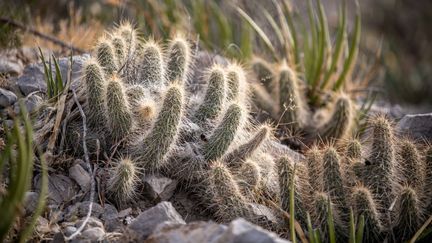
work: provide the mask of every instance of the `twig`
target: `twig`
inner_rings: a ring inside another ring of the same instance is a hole
[[[92,212],[94,196],[95,192],[95,186],[94,177],[95,179],[96,166],[93,172],[93,170],[92,170],[88,153],[86,142],[86,135],[87,131],[86,120],[86,116],[78,100],[76,93],[74,89],[72,89],[73,95],[73,97],[82,117],[83,125],[83,136],[82,134],[83,143],[84,161],[85,159],[87,169],[91,175],[91,179],[90,181],[91,185],[90,198],[89,209],[85,218],[85,219],[82,224],[77,230],[77,231],[70,236],[64,239],[68,241],[71,240],[77,236],[83,230],[87,223],[90,217]]]
[[[0,17],[0,22],[3,23],[8,24],[17,28],[21,29],[34,35],[49,41],[66,49],[70,49],[78,53],[85,53],[86,51],[80,48],[74,46],[70,44],[66,44],[66,43],[52,36],[50,36],[39,31],[24,25],[24,24],[20,23],[8,18],[4,17]]]

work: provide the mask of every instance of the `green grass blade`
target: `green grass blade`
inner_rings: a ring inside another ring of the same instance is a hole
[[[358,243],[362,243],[363,241],[364,230],[365,224],[365,220],[364,215],[361,215],[359,219],[358,228],[357,227],[356,238],[356,242]]]
[[[350,216],[349,227],[350,225],[349,230],[349,243],[356,243],[355,232],[356,226],[355,228],[355,223],[354,214],[352,208],[350,208]]]
[[[333,54],[330,67],[326,73],[322,83],[321,86],[321,90],[325,89],[332,76],[333,76],[336,71],[336,68],[342,55],[344,36],[346,33],[346,1],[344,0],[341,2],[343,3],[340,12],[340,18],[339,20],[337,33],[335,45],[335,50]]]
[[[253,53],[253,49],[252,42],[254,38],[253,39],[254,36],[250,26],[243,20],[242,19],[241,26],[242,26],[241,31],[241,39],[240,43],[242,55],[242,59],[246,59],[251,57]]]
[[[316,243],[314,238],[314,234],[310,216],[309,212],[307,212],[307,219],[308,235],[310,243]]]
[[[271,53],[273,58],[277,61],[279,60],[278,56],[276,53],[275,49],[272,44],[270,40],[264,32],[248,14],[244,12],[241,8],[237,7],[236,9],[243,19],[245,19],[248,24],[256,31],[258,35],[264,43],[266,47],[270,50]]]
[[[52,57],[54,61],[54,63],[56,74],[56,79],[55,92],[54,96],[58,96],[61,91],[62,91],[64,87],[63,82],[63,80],[60,69],[58,62],[54,55]]]
[[[295,194],[294,192],[295,188],[294,189],[295,184],[294,183],[296,170],[296,166],[294,165],[293,173],[292,174],[292,178],[290,178],[290,229],[291,241],[294,243],[296,243],[296,239],[295,222]]]
[[[316,243],[320,243],[322,242],[320,233],[318,229],[315,229],[314,232],[314,240]]]
[[[336,236],[335,227],[334,223],[333,212],[330,199],[329,197],[328,201],[328,205],[327,203],[328,210],[327,221],[329,233],[329,242],[332,243],[336,243]]]
[[[289,3],[285,0],[286,1],[281,1],[283,2],[283,6],[285,11],[285,15],[287,23],[291,31],[292,38],[293,42],[293,47],[295,62],[297,68],[299,71],[300,65],[300,52],[298,44],[298,38],[297,31],[292,18],[292,14],[290,9],[289,7]]]
[[[233,40],[232,33],[232,29],[227,19],[223,14],[218,6],[218,5],[213,2],[212,2],[211,6],[212,14],[214,15],[218,28],[218,41],[222,41],[224,48],[228,47],[231,44]]]
[[[274,19],[274,17],[264,8],[263,7],[263,12],[264,16],[272,27],[276,35],[280,45],[283,45],[284,41],[284,38],[281,29]]]
[[[359,48],[359,45],[361,33],[361,17],[360,8],[357,1],[356,0],[357,10],[355,21],[354,35],[350,46],[347,60],[345,61],[343,69],[341,74],[333,87],[333,90],[336,91],[340,89],[346,80],[346,79],[348,75],[352,70],[355,64]]]

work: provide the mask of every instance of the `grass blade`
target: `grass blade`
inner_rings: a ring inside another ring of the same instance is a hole
[[[350,208],[350,216],[349,227],[350,225],[349,230],[349,243],[356,243],[355,232],[355,223],[354,214],[352,208]]]
[[[356,242],[360,242],[359,243],[363,242],[363,237],[365,224],[365,220],[364,215],[361,215],[359,219],[358,228],[357,227],[356,238]]]
[[[307,212],[307,220],[308,232],[309,242],[312,243],[316,243],[314,238],[314,234],[310,216],[309,212]]]
[[[264,32],[249,15],[242,10],[241,8],[237,7],[237,10],[243,19],[245,19],[250,25],[257,33],[266,46],[270,51],[272,55],[272,56],[276,61],[279,60],[274,47],[273,46],[271,42],[267,36]]]
[[[333,212],[330,199],[329,197],[327,206],[328,208],[328,212],[327,219],[329,234],[329,242],[332,243],[336,243],[336,235],[334,221],[333,216]]]
[[[354,35],[349,49],[348,57],[344,64],[342,72],[338,79],[333,87],[333,90],[336,91],[340,89],[346,80],[347,77],[352,70],[355,64],[359,48],[360,37],[361,33],[361,17],[360,8],[357,1],[356,0],[357,11],[355,21]]]
[[[291,241],[294,243],[296,243],[296,239],[295,222],[295,196],[294,189],[295,191],[294,185],[295,187],[294,182],[296,170],[296,166],[294,164],[293,174],[292,172],[292,177],[290,180],[290,229]]]

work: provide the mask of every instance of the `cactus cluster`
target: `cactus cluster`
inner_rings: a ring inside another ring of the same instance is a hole
[[[355,116],[355,111],[350,97],[343,93],[333,95],[334,102],[327,107],[322,109],[326,112],[320,110],[313,112],[306,102],[304,89],[301,85],[299,75],[295,70],[289,67],[286,63],[279,64],[275,67],[260,58],[256,58],[252,61],[251,65],[257,80],[252,86],[254,97],[254,101],[258,109],[263,111],[281,127],[291,135],[299,133],[304,133],[306,143],[310,143],[314,140],[334,141],[349,138],[352,132],[353,123]],[[330,114],[327,116],[322,116],[325,114]]]
[[[249,102],[246,95],[249,89],[243,69],[239,64],[231,63],[224,65],[215,64],[207,69],[203,78],[207,85],[202,93],[188,94],[188,85],[196,85],[195,80],[189,80],[193,59],[191,49],[187,40],[179,36],[170,41],[165,47],[153,40],[141,40],[135,30],[128,24],[123,24],[101,39],[95,47],[93,57],[89,58],[83,68],[83,80],[79,92],[87,119],[87,143],[90,153],[96,152],[99,143],[101,152],[109,156],[109,180],[107,184],[108,195],[120,205],[140,196],[137,191],[146,176],[157,173],[174,178],[181,182],[182,187],[198,197],[203,205],[213,212],[215,219],[226,222],[237,217],[244,217],[256,223],[264,222],[253,210],[250,204],[254,202],[254,193],[267,191],[268,183],[262,179],[273,172],[272,162],[274,158],[264,149],[270,144],[272,129],[268,124],[254,125],[249,119]],[[66,137],[68,147],[76,153],[82,153],[80,146],[82,138],[82,127],[80,115],[68,122]]]
[[[348,231],[350,209],[354,212],[356,221],[362,214],[365,220],[364,242],[380,242],[384,239],[402,241],[409,240],[423,223],[425,214],[430,208],[431,202],[427,184],[432,179],[425,168],[430,160],[428,154],[422,155],[413,142],[406,138],[397,140],[392,125],[385,117],[380,115],[370,119],[370,136],[366,142],[370,146],[362,146],[358,140],[353,139],[343,146],[344,150],[339,152],[332,146],[327,146],[321,151],[314,147],[306,154],[305,163],[296,166],[302,169],[297,169],[291,178],[296,178],[294,191],[295,195],[296,218],[305,228],[307,223],[304,211],[308,212],[311,216],[313,226],[319,230],[324,239],[328,239],[327,216],[327,211],[331,206],[337,235],[340,241],[347,241],[349,236]],[[293,163],[287,158],[279,159],[279,173],[281,193],[281,207],[285,209],[291,187],[284,183],[287,179],[287,171],[292,172]]]

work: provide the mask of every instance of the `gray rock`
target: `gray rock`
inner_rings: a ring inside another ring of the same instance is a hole
[[[155,206],[141,213],[135,220],[131,222],[128,227],[128,231],[132,237],[139,241],[145,240],[154,230],[158,224],[165,222],[169,222],[181,224],[185,224],[185,222],[182,218],[174,208],[170,202],[161,202]]]
[[[206,222],[200,221],[198,222],[193,222],[189,224],[185,225],[179,224],[162,224],[157,227],[152,235],[148,238],[148,242],[180,243],[199,242],[219,242],[218,240],[227,228],[226,226],[222,225],[212,222]]]
[[[144,182],[144,191],[145,195],[149,197],[150,199],[155,201],[158,202],[162,201],[166,201],[171,198],[178,183],[177,180],[173,180],[169,178],[161,176],[154,175],[150,175],[145,177]]]
[[[31,64],[24,69],[23,75],[18,78],[17,83],[22,93],[27,96],[29,94],[33,92],[38,91],[46,92],[47,88],[45,77],[44,69],[44,65],[41,63],[37,63],[35,64]],[[71,78],[73,83],[72,87],[76,86],[75,81],[77,81],[81,75],[81,69],[85,61],[85,60],[89,58],[89,54],[85,54],[81,56],[73,56],[72,74]],[[69,59],[68,57],[59,58],[59,65],[61,74],[64,82],[67,80],[68,73]],[[55,68],[53,63],[53,75],[55,75]]]
[[[12,60],[8,58],[1,56],[0,57],[0,74],[8,74],[16,76],[22,73],[24,67],[23,66],[22,62],[21,62],[17,60]]]
[[[17,100],[17,96],[12,92],[8,90],[6,90],[2,88],[0,88],[0,108],[3,108],[8,107],[14,104]]]
[[[84,228],[84,230],[94,228],[102,228],[103,230],[104,226],[103,223],[98,219],[94,217],[89,217],[89,218]],[[75,224],[74,226],[79,229],[84,222],[85,220],[85,217],[83,217],[83,219],[78,220]]]
[[[276,234],[263,229],[262,228],[251,223],[241,218],[240,218],[233,221],[229,224],[228,229],[224,233],[218,240],[217,242],[234,243],[247,243],[251,242],[258,243],[278,243],[289,242],[289,241],[279,238]]]
[[[35,110],[43,101],[43,100],[37,93],[39,92],[36,92],[29,94],[27,97],[19,99],[24,103],[27,112],[31,112]],[[19,102],[16,102],[14,106],[14,113],[17,114],[20,112],[20,107]]]
[[[24,207],[26,212],[26,215],[30,215],[33,213],[37,206],[39,195],[37,192],[33,192],[29,191],[30,192],[26,192],[25,197],[24,203]]]
[[[91,177],[87,171],[80,165],[78,164],[76,164],[69,168],[69,177],[75,180],[76,183],[80,186],[82,191],[86,192],[90,190],[90,187]]]
[[[73,226],[67,226],[64,230],[63,232],[65,236],[69,236],[76,232],[77,230],[77,228]]]
[[[59,205],[66,201],[70,201],[78,192],[76,184],[69,178],[63,175],[57,174],[53,174],[49,176],[48,191],[48,198],[51,204],[55,204]],[[40,175],[35,177],[37,188],[40,191]]]
[[[109,232],[120,230],[122,226],[122,224],[118,216],[119,215],[117,209],[113,206],[109,204],[105,204],[104,207],[104,212],[101,217],[104,222],[105,229]]]
[[[90,203],[90,201],[86,201],[79,203],[78,210],[78,215],[79,217],[83,217],[87,215],[89,209]],[[91,216],[99,218],[104,213],[104,209],[100,204],[93,202]]]
[[[118,215],[119,218],[124,218],[128,216],[132,213],[132,208],[128,208],[126,209],[125,209],[119,212]]]
[[[405,115],[399,122],[397,127],[401,134],[408,135],[416,139],[425,139],[432,142],[432,113],[428,113],[426,114],[419,114]]]
[[[91,228],[86,230],[81,233],[80,238],[92,241],[99,241],[103,240],[104,236],[105,236],[105,232],[102,228],[96,227],[95,228]]]

